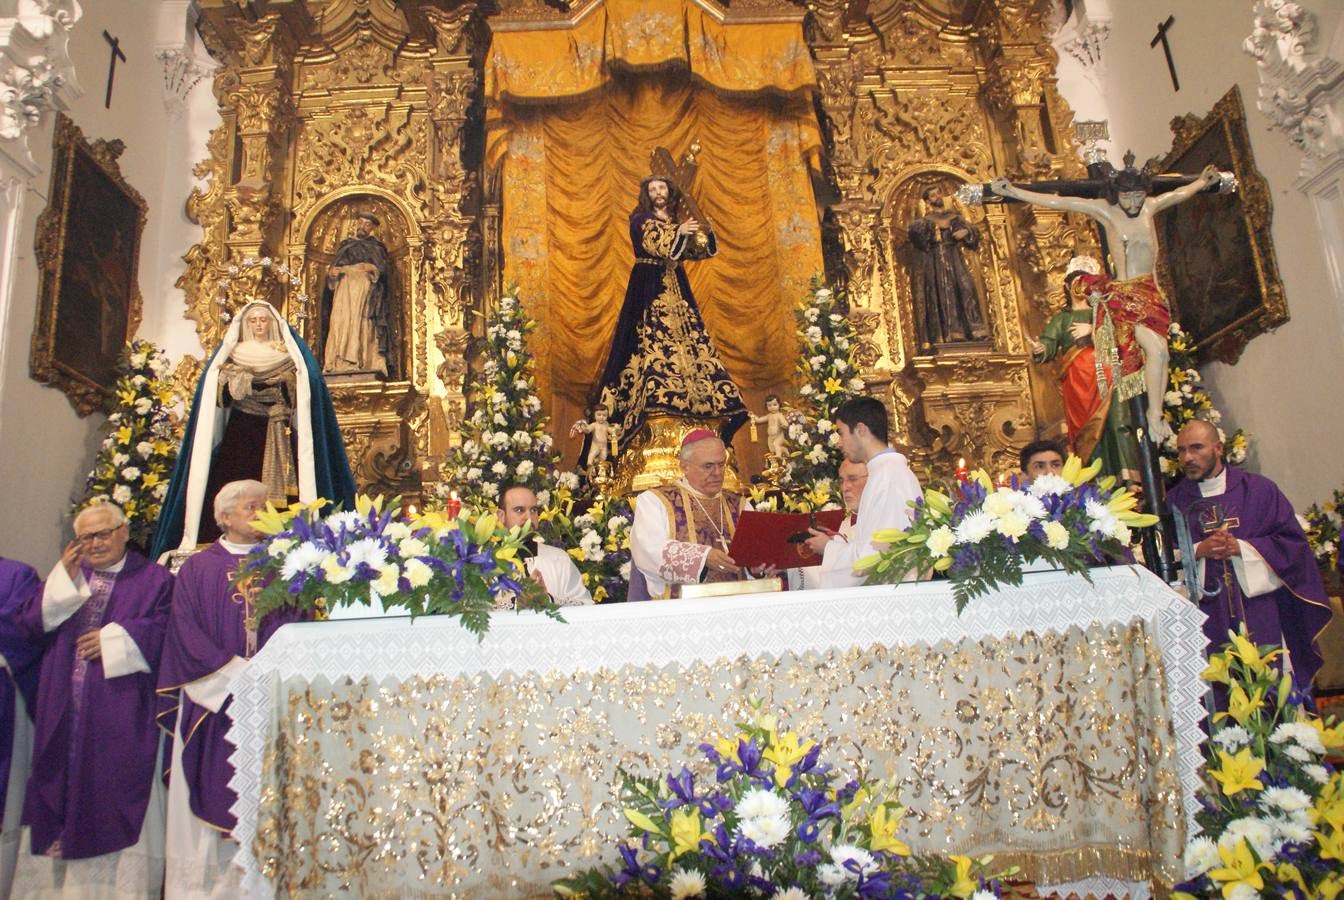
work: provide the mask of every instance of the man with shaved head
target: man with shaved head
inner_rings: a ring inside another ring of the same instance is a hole
[[[1287,649],[1296,687],[1305,692],[1322,661],[1316,637],[1329,621],[1330,611],[1320,572],[1290,503],[1270,479],[1227,466],[1223,459],[1223,442],[1216,426],[1196,419],[1183,427],[1177,437],[1178,460],[1185,478],[1166,495],[1172,508],[1182,514],[1194,548],[1194,559],[1183,563],[1197,565],[1204,596],[1198,599],[1200,609],[1209,617],[1204,625],[1212,653],[1228,641],[1228,633],[1244,622],[1254,643],[1282,645]]]

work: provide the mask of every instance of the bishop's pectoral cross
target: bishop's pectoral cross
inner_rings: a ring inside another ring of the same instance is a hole
[[[127,58],[119,46],[119,38],[112,37],[107,30],[103,30],[103,37],[111,47],[111,52],[105,102],[105,108],[110,108],[116,64],[118,60],[126,62]]]

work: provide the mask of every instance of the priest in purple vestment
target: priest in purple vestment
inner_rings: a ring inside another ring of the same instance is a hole
[[[1322,661],[1316,638],[1328,623],[1331,614],[1320,573],[1304,533],[1288,500],[1270,479],[1224,465],[1223,444],[1214,425],[1195,420],[1183,427],[1177,439],[1178,459],[1186,478],[1166,494],[1170,506],[1181,513],[1190,532],[1204,594],[1198,606],[1208,617],[1204,627],[1213,651],[1228,642],[1228,632],[1244,622],[1255,643],[1281,645],[1287,649],[1296,689],[1306,692]]]
[[[17,855],[20,821],[31,750],[32,730],[31,716],[35,706],[41,650],[40,646],[28,640],[20,624],[20,611],[43,586],[36,572],[28,565],[0,557],[0,664],[5,670],[0,679],[0,783],[3,829],[0,833],[0,897],[9,896]]]
[[[221,530],[221,538],[185,561],[178,574],[159,684],[159,723],[174,739],[168,802],[167,893],[179,896],[207,896],[238,874],[228,866],[235,849],[229,838],[236,821],[231,809],[237,794],[228,786],[234,770],[229,760],[234,748],[225,738],[230,725],[231,680],[279,627],[302,617],[298,611],[276,611],[258,623],[251,610],[256,591],[241,591],[230,583],[240,564],[261,538],[251,522],[266,503],[266,488],[260,481],[246,480],[225,484],[214,499],[214,517]]]
[[[105,858],[136,847],[133,869],[149,880],[136,887],[157,892],[161,860],[144,848],[157,845],[158,836],[146,833],[163,820],[152,806],[162,798],[153,790],[160,745],[155,721],[157,672],[168,617],[172,578],[168,571],[127,548],[129,529],[122,509],[110,503],[97,503],[80,511],[74,522],[75,537],[53,569],[43,590],[30,597],[18,620],[28,639],[44,649],[36,706],[32,767],[24,802],[23,821],[33,856],[48,858],[40,862],[20,861],[14,893],[36,889],[32,877],[46,889],[94,893],[103,887],[96,873],[116,870]],[[112,887],[126,887],[114,877]],[[71,866],[87,859],[92,865]]]

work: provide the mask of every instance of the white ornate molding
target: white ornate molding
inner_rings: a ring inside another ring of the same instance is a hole
[[[39,124],[47,110],[64,108],[65,101],[81,94],[68,53],[68,33],[83,14],[78,0],[15,0],[12,5],[0,4],[13,10],[14,15],[0,16],[0,151],[31,176],[39,171],[27,145],[27,134],[30,128]]]
[[[215,67],[201,62],[187,47],[168,47],[156,50],[155,55],[163,67],[164,87],[164,104],[170,115],[179,116],[185,109],[187,98],[193,88],[202,80],[213,73]]]
[[[164,106],[171,117],[179,117],[185,110],[188,96],[195,86],[214,72],[217,66],[199,51],[196,26],[200,13],[195,0],[161,0],[156,25],[155,57],[162,66],[164,82]]]
[[[1242,46],[1257,62],[1260,83],[1257,106],[1270,120],[1272,128],[1285,132],[1292,144],[1304,152],[1303,175],[1308,175],[1317,161],[1344,151],[1344,57],[1344,17],[1339,14],[1333,0],[1324,0],[1323,6],[1338,18],[1335,39],[1322,47],[1319,15],[1308,8],[1308,4],[1284,0],[1258,0],[1254,5],[1254,27]]]
[[[1053,38],[1053,42],[1057,50],[1076,59],[1085,70],[1090,72],[1102,66],[1104,45],[1110,35],[1112,20],[1108,4],[1103,0],[1076,0],[1070,16],[1060,24]],[[1057,19],[1063,19],[1063,7],[1057,9]]]

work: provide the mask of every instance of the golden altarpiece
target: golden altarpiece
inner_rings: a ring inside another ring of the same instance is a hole
[[[539,326],[534,347],[540,393],[567,466],[578,452],[565,436],[601,363],[631,263],[625,219],[655,143],[681,154],[695,139],[705,145],[696,193],[717,230],[740,254],[690,273],[708,327],[753,410],[769,390],[795,397],[793,311],[815,271],[847,287],[862,379],[893,410],[894,441],[918,469],[950,470],[959,456],[997,471],[1015,467],[1016,449],[1062,418],[1051,372],[1032,374],[1026,339],[1048,320],[1068,257],[1096,249],[1090,224],[1041,209],[999,206],[958,211],[980,232],[980,246],[966,256],[984,305],[988,339],[920,349],[906,225],[921,214],[925,188],[989,180],[1002,172],[1028,178],[1083,176],[1068,109],[1056,91],[1045,0],[734,0],[498,0],[200,0],[202,40],[220,64],[213,86],[221,117],[186,211],[203,228],[179,282],[207,353],[244,295],[272,298],[320,355],[320,296],[327,266],[358,212],[374,213],[392,261],[395,329],[400,339],[394,379],[332,379],[331,392],[360,489],[419,495],[431,481],[464,413],[469,341],[509,282]],[[302,279],[302,292],[273,289],[247,258],[283,261]],[[739,438],[745,469],[757,471],[761,463]],[[189,362],[177,374],[184,383],[196,374]]]

